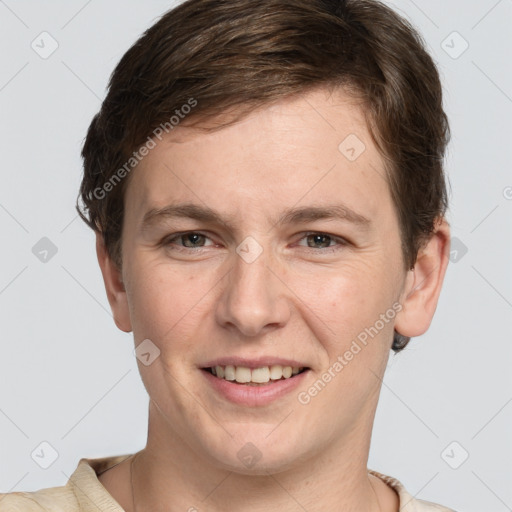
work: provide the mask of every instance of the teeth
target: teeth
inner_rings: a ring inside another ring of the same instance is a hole
[[[235,378],[236,382],[241,383],[246,383],[251,382],[251,371],[249,368],[245,367],[236,367],[235,374]]]
[[[270,378],[270,371],[268,367],[263,367],[261,368],[257,368],[252,370],[251,373],[251,381],[257,383],[265,383],[269,382]]]
[[[231,365],[229,365],[224,368],[224,378],[229,381],[234,381],[235,379],[235,367]]]
[[[292,375],[296,375],[305,368],[297,367],[274,365],[251,369],[247,367],[228,365],[226,366],[216,366],[211,368],[211,372],[218,377],[230,381],[235,381],[241,384],[251,384],[249,383],[264,384],[272,380],[289,379]]]
[[[270,379],[275,380],[282,378],[283,374],[283,367],[279,365],[274,365],[270,367]]]

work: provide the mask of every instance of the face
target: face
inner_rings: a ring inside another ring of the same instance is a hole
[[[380,386],[392,342],[394,326],[402,320],[404,333],[416,311],[406,303],[417,280],[413,271],[404,271],[398,222],[385,174],[383,161],[372,142],[359,106],[341,91],[330,96],[322,89],[254,112],[240,122],[209,134],[181,126],[166,136],[137,167],[126,190],[122,243],[123,265],[118,286],[108,258],[101,263],[117,325],[125,331],[133,330],[136,346],[145,340],[147,365],[139,361],[141,376],[151,399],[149,434],[164,439],[179,439],[205,463],[245,473],[289,469],[313,457],[328,456],[349,443],[353,446],[368,444]],[[419,323],[428,324],[435,305]],[[251,379],[265,381],[254,385],[236,382]]]

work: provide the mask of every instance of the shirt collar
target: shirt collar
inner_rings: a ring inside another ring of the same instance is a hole
[[[96,458],[81,458],[77,468],[71,476],[67,484],[73,491],[80,506],[80,510],[84,512],[124,512],[122,508],[119,504],[108,492],[98,479],[98,475],[117,465],[133,455],[134,454],[127,454],[112,457]],[[368,470],[368,472],[381,479],[399,495],[399,506],[400,512],[416,512],[417,508],[417,500],[408,492],[400,481],[392,477],[373,470]]]

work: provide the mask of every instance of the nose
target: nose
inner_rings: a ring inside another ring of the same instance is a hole
[[[223,281],[223,289],[216,308],[216,320],[223,328],[236,329],[245,336],[254,337],[284,326],[290,317],[290,310],[286,294],[286,287],[277,276],[278,272],[270,267],[271,260],[268,256],[268,251],[264,250],[254,261],[250,262],[237,254],[233,257],[233,266]]]

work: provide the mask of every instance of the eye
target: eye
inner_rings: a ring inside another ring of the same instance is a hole
[[[337,243],[339,247],[347,245],[347,241],[339,237],[319,232],[312,232],[310,233],[306,233],[304,237],[300,240],[306,240],[308,248],[328,249],[332,249],[337,250],[337,246],[329,245],[332,243]]]
[[[176,233],[169,236],[162,240],[161,245],[171,250],[184,251],[188,250],[201,249],[216,245],[208,236],[200,232],[193,232],[188,232]],[[307,247],[315,252],[331,252],[339,250],[340,247],[348,245],[347,241],[340,237],[320,232],[309,232],[302,237],[299,242],[306,241]],[[298,245],[304,247],[304,244],[300,243]],[[211,241],[208,245],[207,241]]]
[[[187,232],[183,233],[178,233],[166,238],[162,241],[162,245],[167,246],[177,245],[178,248],[183,247],[183,248],[192,249],[197,248],[199,249],[205,247],[204,242],[207,240],[211,240],[207,236],[201,233],[197,232]],[[183,246],[181,243],[176,244],[175,241],[183,242]]]

